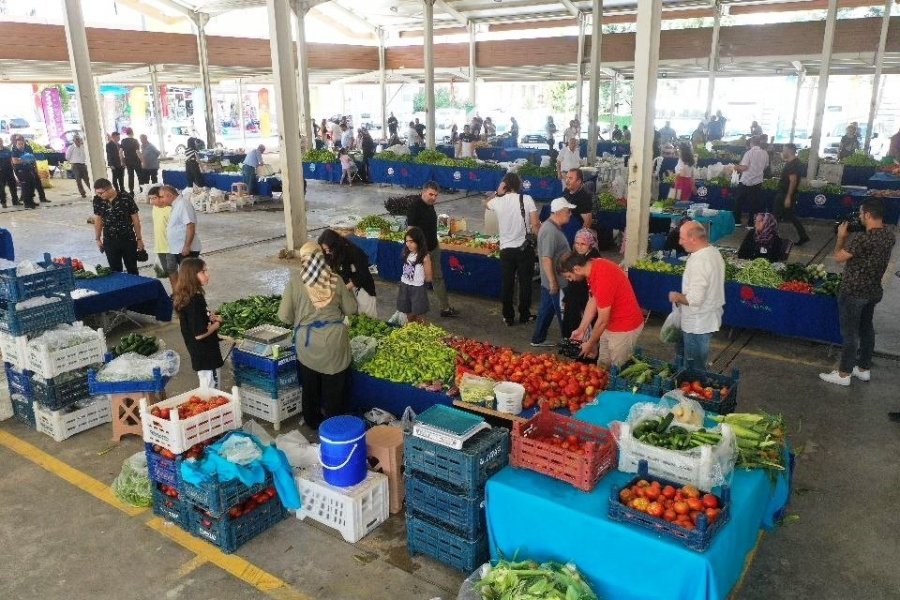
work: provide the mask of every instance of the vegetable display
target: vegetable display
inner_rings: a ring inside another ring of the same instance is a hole
[[[704,445],[717,445],[721,440],[721,434],[714,432],[710,432],[703,428],[696,431],[692,431],[678,425],[673,425],[675,414],[673,410],[660,418],[647,419],[638,424],[633,430],[632,435],[640,441],[654,446],[671,450],[689,450]]]
[[[521,177],[530,177],[534,178],[551,177],[556,177],[557,171],[554,166],[541,167],[529,162],[519,167],[516,172]]]
[[[789,291],[798,293],[811,294],[813,293],[814,287],[808,282],[796,280],[789,280],[791,281],[786,281],[779,286],[779,289],[785,291]]]
[[[156,353],[159,349],[159,343],[156,337],[152,336],[147,336],[137,333],[131,333],[122,338],[112,351],[116,356],[120,356],[129,352],[134,352],[145,356],[149,356]]]
[[[654,260],[650,258],[641,258],[635,262],[632,268],[648,271],[655,272],[678,275],[683,274],[685,268],[684,264],[675,265],[665,261],[659,260]]]
[[[421,164],[426,164],[437,165],[442,164],[443,161],[448,158],[446,155],[441,152],[436,150],[426,149],[418,153],[415,157],[414,162]]]
[[[609,192],[602,192],[598,197],[598,202],[601,210],[625,210],[624,203],[620,202],[615,196],[615,195]]]
[[[674,373],[669,365],[664,365],[659,368],[655,368],[650,364],[641,360],[635,356],[630,359],[631,364],[619,372],[619,376],[625,378],[636,388],[642,385],[653,381],[656,376],[663,378],[670,378]]]
[[[392,225],[390,221],[376,215],[369,215],[357,222],[356,226],[357,230],[377,229],[384,232],[390,231]]]
[[[276,295],[268,296],[256,295],[223,304],[219,307],[218,314],[223,318],[219,333],[226,336],[239,337],[247,330],[265,324],[284,327],[284,324],[278,318],[277,314],[280,303],[281,297]]]
[[[702,401],[707,400],[712,400],[718,391],[718,397],[722,399],[727,398],[731,391],[728,386],[721,386],[712,381],[703,382],[699,380],[685,381],[678,386],[680,390],[686,397]]]
[[[776,190],[779,188],[780,182],[779,178],[768,178],[763,181],[762,185],[762,189],[767,190]]]
[[[441,341],[448,333],[438,326],[411,323],[403,327],[397,328],[382,339],[374,357],[362,367],[362,371],[375,377],[399,383],[418,384],[426,381],[430,386],[436,381],[449,382],[453,376],[456,352]]]
[[[337,153],[322,148],[321,150],[309,150],[303,154],[303,162],[324,163],[330,163],[338,160]]]
[[[71,261],[71,265],[73,270],[74,279],[93,279],[108,276],[113,272],[108,266],[104,266],[96,263],[94,272],[86,270],[84,263],[78,258],[57,257],[53,259],[54,264],[66,265],[67,261]]]
[[[385,322],[368,316],[363,314],[354,314],[349,317],[350,321],[349,336],[352,339],[359,336],[365,336],[380,339],[387,335],[393,329]]]
[[[496,566],[490,567],[486,574],[474,586],[484,600],[597,600],[598,596],[593,592],[577,569],[574,564],[563,564],[550,562],[541,564],[531,560],[519,562],[500,560]]]
[[[721,423],[728,423],[736,437],[738,450],[737,466],[742,466],[749,469],[758,468],[782,472],[785,468],[784,462],[785,448],[785,424],[782,416],[762,413],[733,413],[725,416],[711,415],[712,420]]]
[[[878,167],[881,163],[862,151],[857,151],[846,157],[841,161],[845,166],[862,167]]]
[[[273,486],[270,486],[248,498],[243,502],[233,507],[228,510],[228,516],[233,519],[240,517],[253,511],[258,507],[267,503],[278,496],[276,490]],[[211,524],[204,523],[204,526],[209,527]]]
[[[214,408],[228,404],[230,400],[223,396],[211,396],[209,399],[205,400],[197,396],[191,396],[187,401],[174,408],[162,408],[155,406],[151,408],[150,413],[153,416],[170,421],[175,414],[180,419],[186,419],[210,410]]]
[[[746,264],[736,275],[735,280],[741,283],[754,286],[776,288],[782,284],[782,277],[769,261],[764,258],[757,258]]]
[[[671,485],[662,485],[659,481],[642,479],[632,486],[623,488],[620,492],[619,499],[621,503],[633,509],[670,522],[687,530],[693,530],[697,527],[700,516],[704,514],[709,524],[716,521],[721,513],[721,501],[716,495],[709,493],[703,494],[696,486],[688,485],[677,488]]]

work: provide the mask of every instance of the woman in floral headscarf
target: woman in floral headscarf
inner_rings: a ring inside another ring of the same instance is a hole
[[[764,258],[771,262],[783,261],[783,242],[777,233],[777,221],[772,213],[758,213],[755,218],[754,229],[748,232],[738,251],[738,257],[744,259]]]
[[[294,343],[301,370],[303,390],[302,403],[303,417],[309,427],[317,429],[323,420],[343,413],[347,404],[350,380],[349,375],[351,356],[348,331],[343,317],[357,312],[357,303],[353,294],[340,281],[340,277],[331,270],[318,244],[310,240],[299,250],[300,270],[293,272],[281,301],[278,314],[280,320],[291,325],[294,330]]]
[[[570,281],[565,289],[563,300],[563,338],[568,338],[579,325],[589,298],[589,292],[586,279]],[[577,231],[573,243],[573,253],[584,255],[591,259],[600,257],[597,236],[593,229],[583,228]],[[567,255],[562,255],[561,260],[565,259]]]

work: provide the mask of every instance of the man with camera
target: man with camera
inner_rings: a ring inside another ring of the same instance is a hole
[[[848,387],[851,382],[851,375],[862,381],[870,381],[870,371],[875,344],[875,335],[873,320],[875,306],[882,299],[883,291],[881,282],[890,259],[895,240],[894,234],[883,226],[883,205],[879,199],[869,199],[860,206],[859,224],[845,221],[838,226],[834,257],[837,262],[845,265],[838,301],[841,334],[843,341],[839,368],[828,373],[820,373],[819,377],[825,382]],[[860,232],[852,238],[848,242],[850,232]]]

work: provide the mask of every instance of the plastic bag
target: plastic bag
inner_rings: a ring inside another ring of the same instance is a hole
[[[482,596],[477,587],[476,584],[484,578],[491,569],[490,563],[485,563],[479,567],[468,577],[463,581],[457,596],[457,600],[482,600]]]
[[[724,165],[720,162],[710,165],[706,166],[707,174],[707,178],[710,179],[717,177],[723,173]]]
[[[680,305],[673,303],[672,311],[666,318],[660,331],[660,340],[665,343],[678,344],[682,342],[681,317],[681,310]]]
[[[152,503],[151,482],[149,478],[146,455],[143,451],[135,454],[125,460],[119,475],[114,480],[111,486],[115,496],[127,504],[138,507],[149,507]]]
[[[477,376],[470,373],[464,373],[458,382],[460,398],[463,402],[479,405],[488,406],[493,406],[495,397],[494,392],[494,386],[498,383],[494,380],[489,378]]]
[[[250,419],[244,423],[241,429],[245,432],[256,437],[262,445],[268,445],[274,442],[273,438],[268,433],[261,425],[254,420]]]
[[[353,366],[357,369],[373,358],[377,350],[378,343],[375,338],[368,336],[356,336],[350,340],[350,344]]]
[[[300,469],[310,467],[318,464],[319,458],[319,445],[310,443],[302,434],[299,430],[295,430],[288,433],[277,436],[275,440],[276,447],[284,453],[291,467],[295,469]]]
[[[28,342],[28,346],[38,348],[45,347],[51,351],[67,348],[93,341],[98,339],[98,333],[94,330],[80,323],[73,324],[75,325],[62,324],[44,333]]]
[[[740,173],[736,170],[734,170],[731,175],[731,186],[735,186],[739,185],[740,181]]]
[[[405,433],[411,433],[416,419],[416,414],[410,406],[407,406],[401,418],[401,425]]]
[[[248,465],[261,458],[262,452],[259,446],[249,437],[233,436],[229,436],[222,444],[219,452],[222,457],[230,462],[241,465]]]
[[[173,377],[178,373],[180,366],[180,358],[177,352],[170,350],[164,350],[147,357],[131,352],[122,355],[114,359],[101,368],[97,375],[98,381],[148,381],[153,379],[153,368],[159,368],[162,376]]]
[[[395,313],[389,318],[387,322],[389,325],[400,326],[405,326],[408,321],[406,314],[399,311],[395,311]]]

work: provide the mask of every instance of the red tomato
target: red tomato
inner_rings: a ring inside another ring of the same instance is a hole
[[[702,503],[705,508],[710,509],[714,509],[718,508],[719,504],[718,499],[715,495],[711,494],[704,494],[702,498]]]
[[[662,494],[665,498],[670,499],[674,499],[676,491],[674,487],[670,485],[666,485],[662,490]]]
[[[681,491],[686,498],[699,498],[700,496],[699,490],[693,485],[686,485],[681,488]]]
[[[704,511],[709,523],[712,524],[719,516],[721,510],[717,508],[708,508]]]
[[[675,511],[671,509],[667,509],[664,511],[663,518],[668,521],[671,522],[675,521],[677,517],[677,513],[673,512]]]
[[[660,489],[651,485],[650,487],[644,488],[644,495],[648,500],[652,501],[656,501],[660,496]]]
[[[700,499],[692,497],[687,498],[687,503],[691,511],[698,511],[703,510],[704,506]]]
[[[663,507],[657,502],[651,501],[648,505],[646,512],[652,516],[659,518],[661,518],[665,512]]]
[[[690,509],[687,503],[682,501],[678,501],[673,504],[673,510],[679,515],[687,515]]]

